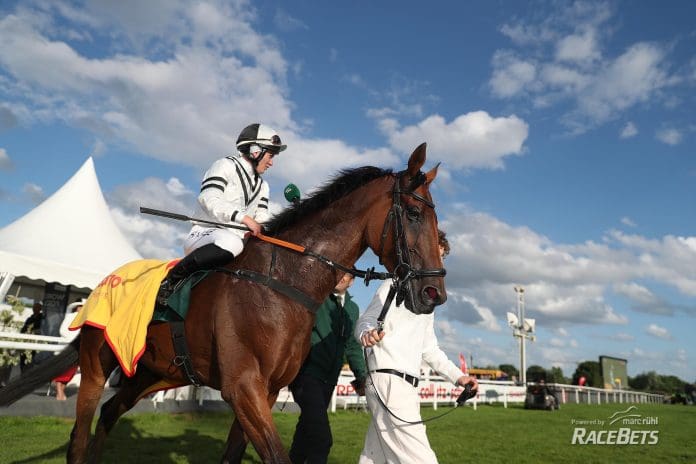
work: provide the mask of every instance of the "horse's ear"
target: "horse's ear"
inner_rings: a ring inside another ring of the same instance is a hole
[[[425,174],[426,180],[426,185],[428,185],[436,178],[440,164],[441,163],[437,163],[437,165],[432,169]]]
[[[426,159],[426,149],[427,143],[424,142],[415,149],[411,155],[408,162],[408,171],[409,177],[413,177],[419,172],[421,168],[424,164]]]

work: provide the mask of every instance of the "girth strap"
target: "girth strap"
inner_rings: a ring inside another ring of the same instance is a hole
[[[185,337],[184,321],[174,321],[170,323],[170,328],[175,354],[173,362],[177,367],[182,368],[188,379],[194,386],[201,386],[202,384],[199,379],[194,370],[191,360]]]
[[[321,303],[315,301],[310,297],[296,288],[288,285],[268,275],[245,269],[231,270],[223,268],[219,268],[214,271],[227,273],[237,278],[250,281],[264,285],[275,291],[296,301],[303,305],[312,313],[316,313]]]

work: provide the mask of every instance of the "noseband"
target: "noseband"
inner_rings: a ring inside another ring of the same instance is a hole
[[[400,195],[409,195],[429,207],[435,209],[433,202],[414,192],[417,188],[425,183],[426,177],[424,173],[420,171],[411,179],[407,187],[402,191],[401,184],[401,179],[407,175],[405,170],[396,175],[394,186],[392,190],[393,202],[384,224],[379,247],[380,264],[384,265],[382,257],[387,236],[392,222],[395,244],[395,250],[397,262],[393,272],[393,283],[380,318],[383,321],[387,309],[395,295],[397,305],[402,303],[408,294],[411,299],[411,305],[416,304],[413,292],[413,279],[418,279],[426,277],[436,277],[445,276],[447,271],[443,268],[435,269],[414,269],[411,263],[411,250],[408,245],[403,224],[403,208]]]

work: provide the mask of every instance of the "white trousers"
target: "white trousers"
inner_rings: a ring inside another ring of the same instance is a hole
[[[399,377],[391,374],[373,372],[367,382],[366,393],[367,403],[372,415],[372,419],[368,428],[363,449],[359,459],[359,464],[437,464],[437,459],[430,446],[426,433],[426,428],[424,424],[407,424],[392,416],[379,402],[375,395],[375,386],[379,394],[380,398],[395,415],[404,420],[413,422],[421,420],[418,389]]]
[[[236,257],[241,253],[244,247],[245,243],[244,239],[230,229],[212,228],[207,228],[196,225],[194,225],[184,242],[184,251],[187,256],[190,252],[207,244],[212,243],[230,252]]]

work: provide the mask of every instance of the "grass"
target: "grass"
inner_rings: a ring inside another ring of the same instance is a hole
[[[659,430],[659,442],[653,445],[571,445],[575,420],[606,420],[616,412],[626,409],[627,405],[566,405],[558,412],[524,410],[518,407],[481,406],[475,411],[471,408],[460,409],[427,425],[429,438],[441,464],[466,462],[493,463],[505,462],[530,463],[549,461],[568,463],[679,463],[696,462],[696,441],[692,438],[696,427],[696,407],[672,405],[637,405],[637,413],[658,418],[658,425],[630,426],[634,430]],[[230,416],[222,413],[188,414],[130,414],[121,419],[107,440],[103,463],[189,463],[200,464],[219,461],[231,421]],[[0,451],[0,463],[63,463],[67,441],[73,420],[50,417],[0,417],[0,429],[3,442]],[[329,462],[337,464],[356,462],[370,418],[368,414],[352,411],[341,411],[331,415],[334,444]],[[289,445],[297,418],[297,414],[279,413],[274,416],[284,444]],[[261,462],[250,445],[245,462]],[[446,409],[423,409],[424,418],[439,414]],[[585,426],[597,430],[616,428],[612,427]]]

